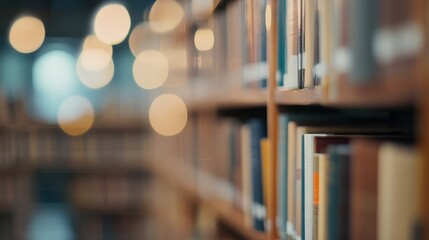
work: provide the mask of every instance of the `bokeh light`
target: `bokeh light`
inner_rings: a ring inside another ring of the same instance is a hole
[[[102,7],[97,13],[94,20],[93,28],[96,35],[100,40],[106,43],[111,44],[118,44],[122,42],[126,37],[130,29],[131,24],[131,20],[128,11],[124,6],[120,4],[115,3],[113,4],[108,4]]]
[[[193,16],[194,16],[199,19],[204,19],[208,17],[212,14],[213,10],[213,1],[211,0],[193,0],[191,3],[191,9]]]
[[[25,16],[16,20],[12,25],[10,29],[9,36],[9,41],[12,47],[18,51],[22,53],[30,53],[35,51],[40,48],[45,38],[45,29],[43,23],[40,19],[33,17],[29,16]]]
[[[152,103],[149,110],[149,117],[150,123],[153,129],[158,133],[165,136],[171,136],[176,135],[182,131],[186,125],[187,121],[187,109],[185,104],[181,98],[173,94],[164,94],[157,97]]]
[[[54,94],[58,95],[65,94],[69,92],[75,87],[76,80],[75,67],[75,58],[69,53],[65,51],[59,50],[52,50],[40,56],[35,62],[33,66],[33,84],[36,91],[43,94]]]
[[[96,70],[92,70],[85,67],[82,62],[78,60],[76,67],[76,70],[79,78],[82,83],[83,84],[87,87],[92,89],[96,89],[101,88],[109,84],[113,77],[115,68],[114,69],[114,64],[112,59],[110,59],[108,63],[104,68]]]
[[[196,48],[200,51],[208,51],[212,49],[214,45],[214,35],[212,30],[210,29],[199,29],[195,32],[194,39],[194,43]]]
[[[105,43],[99,39],[98,39],[96,35],[90,34],[92,35],[88,35],[85,39],[82,48],[83,50],[92,49],[99,49],[108,52],[111,56],[113,52],[112,46],[109,44]]]
[[[98,71],[104,68],[108,65],[111,60],[111,56],[105,51],[98,49],[86,49],[88,50],[83,50],[79,56],[78,61],[83,67],[91,71]]]
[[[161,52],[153,50],[147,50],[139,54],[135,60],[133,66],[133,75],[136,82],[141,88],[146,89],[154,89],[160,87],[166,80],[168,76],[169,72],[169,66],[167,58]]]
[[[144,22],[137,25],[132,31],[129,37],[129,45],[130,49],[134,56],[138,56],[138,54],[145,50],[156,47],[158,44],[159,46],[159,40],[153,32],[148,23]]]
[[[184,13],[183,9],[180,4],[175,1],[171,0],[157,0],[153,5],[150,11],[149,16],[149,20],[150,26],[153,31],[162,33],[171,31],[177,27],[182,21],[184,17]]]
[[[83,134],[88,131],[91,127],[93,123],[94,119],[94,111],[92,106],[90,102],[85,98],[81,96],[76,95],[68,98],[62,103],[58,112],[58,123],[62,130],[66,133],[72,136],[78,136]]]
[[[79,60],[83,66],[89,70],[95,71],[100,70],[106,67],[110,62],[112,57],[113,51],[112,46],[101,41],[94,35],[90,35],[85,38],[82,48],[82,51],[79,57]]]

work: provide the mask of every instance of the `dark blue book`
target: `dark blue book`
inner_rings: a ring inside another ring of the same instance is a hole
[[[265,231],[266,208],[263,197],[262,165],[260,142],[261,139],[266,137],[266,124],[264,120],[255,118],[249,120],[251,145],[252,183],[252,209],[253,225],[255,230],[261,231]]]
[[[328,239],[335,240],[348,239],[349,227],[349,211],[350,173],[350,149],[349,145],[333,145],[328,147],[329,161],[328,186]]]
[[[284,84],[284,76],[287,72],[287,37],[286,33],[287,21],[286,23],[287,15],[287,2],[288,1],[284,0],[282,1],[278,1],[277,11],[278,11],[277,15],[278,23],[278,67],[277,80],[278,86],[283,86]]]
[[[268,73],[267,57],[267,31],[265,22],[265,18],[266,10],[267,0],[262,0],[258,3],[260,4],[259,9],[260,19],[259,17],[260,23],[260,29],[261,27],[260,38],[260,49],[260,61],[261,63],[265,63],[266,72]],[[266,88],[268,84],[267,75],[265,75],[260,81],[260,87],[262,88]]]

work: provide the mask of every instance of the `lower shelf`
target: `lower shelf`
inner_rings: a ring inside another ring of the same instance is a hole
[[[198,189],[194,178],[192,180],[192,174],[178,174],[177,169],[173,168],[171,162],[163,160],[159,158],[150,158],[145,164],[145,168],[150,172],[166,181],[170,184],[184,192],[197,201],[211,208],[215,213],[218,220],[227,225],[245,239],[253,240],[268,239],[268,235],[264,233],[256,231],[246,226],[244,222],[244,215],[240,210],[223,200],[213,198],[201,193]],[[189,173],[193,172],[189,166]]]

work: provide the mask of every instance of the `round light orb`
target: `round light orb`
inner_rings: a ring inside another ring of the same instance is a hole
[[[179,97],[173,94],[164,94],[157,97],[152,103],[149,110],[149,117],[150,123],[153,129],[158,133],[165,136],[173,136],[179,134],[183,130],[186,125],[187,121],[187,109],[185,104],[183,100]]]
[[[94,89],[98,89],[104,87],[110,83],[114,75],[115,67],[114,69],[114,64],[112,59],[110,59],[107,65],[100,69],[94,70],[89,69],[83,65],[83,62],[78,60],[76,67],[77,74],[82,84],[89,88]]]
[[[199,19],[203,19],[207,18],[212,14],[213,10],[213,1],[211,0],[193,0],[191,3],[191,9],[193,16],[194,16]]]
[[[42,21],[37,18],[29,16],[25,16],[16,20],[12,25],[9,32],[9,41],[12,47],[19,52],[24,53],[30,53],[35,51],[40,48],[45,38],[45,28]]]
[[[199,29],[195,32],[194,39],[194,43],[196,48],[200,51],[208,51],[212,49],[214,45],[214,35],[212,30],[210,29]]]
[[[134,79],[139,86],[144,89],[154,89],[159,87],[163,85],[167,78],[169,73],[169,64],[167,58],[161,52],[153,50],[147,50],[139,54],[135,60],[133,66],[133,73]]]
[[[87,50],[83,50],[79,56],[78,61],[85,68],[91,71],[97,71],[101,70],[107,66],[111,61],[111,56],[108,52],[98,49],[85,49]]]
[[[152,30],[156,32],[163,33],[171,31],[177,27],[182,21],[184,17],[184,10],[180,4],[173,0],[157,0],[153,5],[150,11],[149,16],[149,23]]]
[[[131,23],[130,16],[127,9],[123,5],[116,3],[108,4],[99,9],[95,17],[93,24],[93,28],[96,35],[100,40],[108,44],[112,44],[112,45],[121,43],[126,37],[130,29]]]
[[[58,112],[58,123],[62,130],[69,135],[74,136],[78,136],[83,134],[88,131],[91,127],[93,123],[94,119],[94,111],[92,106],[90,102],[85,98],[81,96],[76,95],[68,98],[62,103]]]
[[[57,95],[66,94],[73,90],[75,86],[76,79],[75,68],[75,58],[69,53],[65,51],[59,50],[53,50],[44,54],[37,58],[33,66],[33,83],[35,90],[39,93],[44,94]]]
[[[159,46],[159,40],[151,29],[148,23],[140,23],[133,29],[129,37],[129,45],[130,49],[134,56],[138,56],[138,54],[145,50],[156,47],[158,44]]]
[[[110,57],[111,57],[113,53],[113,49],[111,45],[104,42],[99,39],[98,39],[96,35],[88,35],[85,39],[83,43],[82,50],[84,50],[95,49],[104,51],[110,55]]]

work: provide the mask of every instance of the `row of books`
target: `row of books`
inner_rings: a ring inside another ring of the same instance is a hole
[[[421,180],[419,172],[421,163],[416,150],[411,147],[385,142],[357,139],[348,144],[339,144],[346,139],[331,137],[316,137],[312,134],[305,134],[304,138],[313,140],[314,147],[313,156],[304,156],[312,159],[311,167],[303,166],[302,174],[301,204],[301,210],[291,208],[286,211],[293,211],[288,216],[301,218],[301,222],[291,223],[291,227],[297,229],[297,232],[286,230],[284,240],[288,237],[306,239],[413,239],[421,234],[420,229],[419,203],[421,199]],[[313,171],[309,170],[313,166]]]
[[[388,142],[412,143],[412,139],[405,129],[401,129],[391,125],[382,115],[375,116],[358,114],[354,116],[344,113],[331,114],[326,112],[317,115],[298,113],[284,113],[279,116],[279,132],[276,186],[277,199],[269,199],[267,207],[276,209],[276,225],[281,239],[410,239],[418,233],[418,205],[420,198],[419,158],[415,149]]]
[[[187,126],[181,134],[168,138],[155,135],[148,138],[146,149],[159,155],[153,159],[159,161],[166,160],[167,166],[174,166],[174,173],[197,190],[205,198],[221,200],[244,212],[244,225],[262,232],[271,231],[274,225],[282,238],[311,239],[315,236],[327,236],[330,220],[324,220],[324,227],[318,227],[315,216],[322,210],[314,210],[315,196],[328,195],[329,188],[315,188],[321,181],[314,172],[320,164],[316,163],[323,153],[326,159],[330,159],[328,144],[335,150],[335,145],[340,145],[340,149],[349,149],[349,159],[354,159],[355,142],[370,140],[377,141],[379,146],[389,141],[404,142],[413,142],[413,127],[412,120],[405,117],[405,113],[396,111],[347,109],[333,109],[317,107],[308,107],[303,112],[301,108],[290,108],[279,116],[278,145],[278,157],[276,162],[270,162],[270,142],[267,138],[267,127],[265,115],[252,113],[231,116],[208,111],[191,114]],[[352,218],[335,216],[332,221],[340,221],[350,228],[354,223]],[[403,194],[400,189],[394,190],[383,187],[387,194]],[[325,208],[325,214],[338,214],[337,207],[333,210]],[[336,189],[331,191],[338,192],[339,184],[343,182],[334,179]],[[346,199],[347,209],[351,209],[352,200]],[[353,192],[353,185],[347,185],[348,192]],[[319,228],[325,229],[324,233],[316,233]],[[273,213],[276,214],[275,222],[271,222]],[[167,153],[163,149],[169,149],[167,158],[162,157]],[[274,190],[275,199],[269,192]],[[393,212],[390,207],[383,211]],[[394,150],[402,148],[390,147]],[[406,189],[412,189],[409,184]],[[386,223],[390,228],[392,223]],[[270,172],[275,168],[277,172]],[[333,206],[340,206],[336,202]],[[350,174],[354,169],[350,168]]]
[[[404,77],[408,78],[415,78],[416,62],[424,44],[423,33],[423,24],[420,19],[424,1],[420,0],[405,1],[365,0],[342,0],[334,2],[327,0],[287,0],[277,1],[278,31],[278,86],[289,89],[302,88],[322,84],[329,91],[336,91],[337,82],[341,79],[346,79],[351,83],[363,83],[377,79],[399,78]]]
[[[214,12],[210,19],[200,23],[197,23],[197,27],[210,29],[213,33],[214,37],[214,43],[213,48],[208,51],[197,51],[195,48],[193,55],[198,61],[195,65],[197,77],[205,77],[209,79],[215,79],[218,87],[222,87],[229,86],[235,88],[264,88],[267,84],[267,75],[268,73],[266,39],[267,34],[265,20],[266,4],[267,0],[252,0],[250,1],[230,1],[227,3],[226,10]]]
[[[87,164],[89,165],[94,164],[131,163],[143,155],[142,148],[141,149],[143,138],[141,131],[117,131],[106,129],[98,129],[84,135],[76,137],[70,137],[64,133],[57,127],[36,128],[27,129],[9,128],[3,129],[0,135],[0,165],[5,166],[21,165],[25,166],[26,163],[36,164],[67,164],[72,165]]]
[[[137,178],[129,175],[90,175],[86,176],[80,176],[72,181],[71,186],[71,198],[77,205],[82,207],[96,210],[101,209],[116,209],[124,211],[139,211],[139,207],[143,204],[144,191],[142,191],[144,184],[141,178]]]

